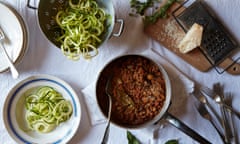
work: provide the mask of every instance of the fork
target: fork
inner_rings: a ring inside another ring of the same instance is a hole
[[[3,57],[3,55],[8,59],[6,59],[9,65],[11,73],[12,73],[12,77],[15,79],[18,78],[19,73],[18,72],[12,62],[6,51],[4,47],[3,42],[5,39],[5,35],[1,27],[0,28],[0,47],[1,45],[0,52],[0,53]]]
[[[224,141],[224,137],[220,131],[217,127],[215,123],[213,122],[213,118],[212,117],[208,111],[203,103],[196,104],[195,102],[195,107],[198,111],[201,116],[207,120],[209,120],[209,121],[213,126],[216,130],[220,137],[222,141],[223,143]]]
[[[231,140],[230,140],[232,136],[232,132],[231,134],[232,131],[228,122],[228,118],[226,113],[226,109],[223,105],[222,102],[224,101],[223,88],[220,84],[221,83],[217,83],[213,85],[213,91],[215,91],[218,96],[216,96],[221,102],[221,104],[219,104],[221,113],[222,114],[223,122],[223,126],[225,134],[225,139],[226,143],[230,143]]]
[[[230,120],[231,118],[230,122],[230,126],[232,130],[233,138],[233,139],[235,143],[236,144],[238,144],[239,143],[238,136],[236,129],[235,122],[234,123],[234,118],[231,111],[230,111],[229,115],[230,113]],[[232,100],[233,94],[229,92],[228,92],[224,95],[227,96],[223,99],[225,100],[227,104],[231,105],[232,104]]]
[[[230,111],[233,112],[240,120],[240,113],[238,112],[230,106],[225,103],[222,101],[221,100],[220,96],[214,92],[214,91],[209,88],[205,86],[200,86],[200,91],[204,93],[215,101],[216,103],[221,104],[225,107]]]

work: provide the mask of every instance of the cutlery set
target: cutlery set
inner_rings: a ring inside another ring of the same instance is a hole
[[[235,115],[238,119],[236,120],[240,120],[240,113],[233,108],[232,107],[230,102],[227,102],[227,98],[231,98],[231,93],[228,93],[224,94],[223,90],[223,86],[219,83],[217,83],[213,85],[213,89],[203,86],[196,86],[194,90],[190,95],[196,98],[197,100],[195,104],[195,106],[200,115],[211,123],[214,128],[215,128],[221,139],[224,144],[237,144],[239,143],[238,138],[238,136],[236,128],[234,125],[235,121],[234,120]],[[212,104],[217,104],[218,107],[217,107]],[[209,102],[211,101],[215,103],[213,103]],[[219,108],[219,110],[217,109],[215,108]]]
[[[207,109],[203,103],[198,103],[200,104],[196,104],[196,107],[200,115],[207,120],[211,121],[210,122],[216,130],[220,137],[221,137],[222,141],[224,141],[224,136],[223,135],[215,123],[213,118],[210,113],[209,113]]]
[[[226,143],[230,143],[230,139],[229,138],[231,137],[230,133],[231,135],[230,127],[227,120],[228,118],[226,113],[226,109],[223,105],[222,103],[224,102],[224,96],[222,86],[218,83],[216,84],[214,84],[213,88],[214,92],[215,90],[217,94],[214,95],[214,100],[217,101],[222,102],[220,103],[219,104],[221,113],[223,121],[222,123],[224,130],[225,135],[225,139]]]

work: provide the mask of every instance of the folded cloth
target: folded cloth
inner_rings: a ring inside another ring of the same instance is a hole
[[[170,81],[176,81],[176,79],[181,80],[181,82],[184,84],[180,86],[179,85],[178,89],[174,89],[174,91],[181,90],[181,91],[184,90],[188,93],[192,92],[194,86],[194,82],[187,77],[187,76],[182,73],[174,66],[161,55],[152,49],[149,49],[141,53],[141,55],[151,58],[156,62],[162,65],[167,72],[170,78]],[[106,119],[103,115],[98,106],[96,99],[95,91],[96,87],[95,88],[96,82],[93,82],[82,90],[83,95],[86,102],[87,107],[89,116],[91,121],[91,124],[94,125],[102,123],[106,121]]]
[[[86,103],[89,117],[90,117],[91,123],[93,125],[99,124],[105,122],[106,120],[98,107],[98,104],[97,103],[95,91],[96,87],[96,82],[94,82],[92,83],[88,86],[82,90],[83,95]]]

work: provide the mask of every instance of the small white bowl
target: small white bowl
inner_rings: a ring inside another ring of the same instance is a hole
[[[34,143],[47,144],[51,143],[58,144],[63,144],[68,142],[75,134],[79,126],[81,118],[81,109],[79,99],[77,95],[71,87],[67,83],[60,79],[56,77],[48,75],[39,75],[35,76],[32,76],[25,79],[20,82],[13,87],[6,98],[4,105],[3,112],[3,119],[6,129],[11,137],[19,144],[24,143]],[[73,108],[73,112],[70,119],[65,122],[61,123],[57,128],[50,132],[45,134],[40,133],[32,131],[26,131],[27,125],[25,118],[25,113],[26,109],[25,108],[23,94],[31,88],[37,87],[40,86],[48,86],[52,87],[62,94],[64,98],[71,102]]]

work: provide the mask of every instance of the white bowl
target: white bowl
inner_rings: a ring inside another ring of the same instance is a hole
[[[80,123],[81,115],[81,109],[79,100],[77,95],[71,87],[67,83],[60,79],[56,77],[48,75],[38,75],[36,76],[32,76],[23,80],[11,89],[5,101],[3,111],[3,119],[6,129],[11,137],[18,143],[36,143],[47,144],[52,143],[63,144],[68,142],[75,134],[77,130]],[[26,131],[27,127],[27,123],[25,119],[25,111],[26,111],[24,103],[24,97],[23,95],[28,89],[39,86],[48,86],[52,87],[62,94],[64,98],[71,102],[73,108],[73,112],[70,119],[65,122],[61,123],[57,128],[50,132],[45,134],[40,133],[32,131]]]

